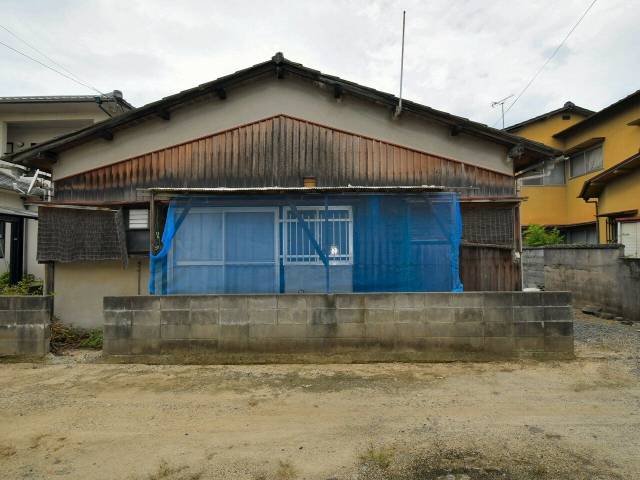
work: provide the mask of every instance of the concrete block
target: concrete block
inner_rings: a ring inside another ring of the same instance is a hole
[[[483,338],[463,337],[430,337],[421,339],[421,345],[425,350],[440,351],[467,352],[478,352],[484,350],[484,343]]]
[[[483,320],[487,322],[512,322],[514,319],[514,309],[511,307],[502,308],[498,307],[490,307],[484,309],[483,314]]]
[[[17,310],[16,313],[16,323],[23,325],[37,324],[48,325],[50,322],[51,316],[51,312],[47,310],[35,310],[31,311],[27,310]]]
[[[0,325],[13,325],[17,323],[17,314],[15,310],[0,310]]]
[[[154,339],[135,339],[130,342],[129,349],[129,354],[134,355],[142,355],[151,354],[151,355],[160,353],[162,341],[158,338]]]
[[[514,330],[514,336],[519,337],[540,337],[544,336],[544,322],[520,322],[516,321],[513,325]]]
[[[193,325],[217,325],[219,322],[219,312],[216,310],[192,310],[190,318],[190,323]]]
[[[250,325],[248,331],[248,337],[252,339],[269,338],[294,338],[302,340],[307,337],[308,332],[307,325],[296,324],[276,325],[265,325],[258,324],[254,325]]]
[[[215,324],[191,324],[191,339],[217,339],[219,334],[219,325]]]
[[[549,321],[556,320],[573,320],[573,308],[566,306],[549,306],[544,308],[544,319]]]
[[[423,322],[417,322],[413,323],[408,323],[398,324],[395,330],[396,334],[396,338],[404,343],[408,341],[412,341],[416,338],[421,337],[428,337],[432,334],[432,330],[431,325]]]
[[[365,327],[364,323],[339,323],[335,328],[335,336],[338,338],[342,338],[365,339]]]
[[[245,295],[223,295],[219,297],[220,299],[220,309],[236,309],[245,310],[248,308],[248,304],[249,296]]]
[[[131,351],[131,339],[118,339],[110,337],[105,336],[104,341],[103,348],[103,352],[107,355],[129,355]]]
[[[258,310],[277,309],[277,297],[270,295],[256,295],[258,296],[249,297],[248,302],[248,306],[249,310]]]
[[[132,323],[132,312],[128,311],[106,310],[108,311],[104,311],[104,325],[108,325],[122,327],[130,327]]]
[[[573,337],[573,322],[569,321],[544,321],[544,336],[569,336]]]
[[[249,346],[249,324],[243,325],[235,325],[221,324],[218,333],[218,344],[221,350],[232,350],[241,351],[246,350]],[[273,328],[275,325],[250,325],[253,329],[266,327]]]
[[[484,307],[493,307],[502,308],[509,307],[513,306],[513,292],[484,292]]]
[[[337,335],[337,329],[338,325],[334,323],[332,324],[312,324],[306,326],[305,335],[306,338],[335,338]]]
[[[221,308],[219,312],[219,323],[227,325],[242,324],[249,324],[249,319],[248,310],[245,308],[240,309],[234,308]]]
[[[337,295],[331,294],[326,295],[324,294],[315,294],[307,296],[307,305],[309,309],[313,308],[336,309],[336,303]]]
[[[136,340],[140,339],[151,340],[155,339],[157,340],[161,338],[161,327],[159,322],[156,324],[134,323],[131,328],[131,338]]]
[[[292,294],[290,295],[279,295],[277,298],[277,309],[307,310],[307,301],[305,296]]]
[[[514,321],[527,322],[538,322],[544,320],[544,307],[514,307]]]
[[[155,326],[159,327],[161,322],[161,313],[157,310],[133,310],[131,313],[131,320],[133,326]]]
[[[131,304],[130,297],[113,297],[105,296],[103,299],[103,310],[130,310]]]
[[[277,309],[277,324],[306,324],[308,319],[307,318],[307,311],[302,309]]]
[[[174,311],[179,310],[189,310],[190,306],[190,301],[191,297],[186,295],[168,295],[159,297],[160,299],[160,309],[164,311],[165,310],[170,310]]]
[[[479,293],[471,292],[461,292],[459,293],[454,293],[450,294],[450,305],[453,307],[474,307],[479,308],[484,306],[483,294]]]
[[[395,300],[393,294],[385,294],[373,293],[365,295],[365,307],[369,310],[388,309],[393,310],[395,307]]]
[[[10,325],[4,324],[0,324],[0,340],[17,340],[17,325],[15,324]]]
[[[188,325],[190,322],[190,312],[187,310],[162,310],[160,313],[160,321],[162,325]]]
[[[423,309],[425,305],[425,295],[420,293],[403,293],[395,295],[395,309]]]
[[[483,309],[474,307],[462,307],[458,308],[452,308],[453,314],[453,322],[476,322],[480,323],[483,319]]]
[[[44,355],[48,352],[48,343],[46,346],[43,340],[18,340],[17,345],[18,355],[35,355],[39,356]]]
[[[395,341],[398,325],[391,322],[385,323],[365,323],[365,338],[369,339],[373,339],[378,342],[382,342],[388,345],[393,345]]]
[[[191,297],[190,307],[192,311],[201,310],[214,311],[218,311],[220,304],[220,297],[213,295],[206,295],[202,296]]]
[[[394,322],[395,318],[395,313],[393,309],[367,308],[365,312],[365,323],[390,323]]]
[[[484,322],[484,337],[509,337],[513,335],[513,322]]]
[[[467,337],[476,336],[482,339],[483,333],[483,326],[482,322],[461,322],[457,323],[443,322],[430,322],[426,324],[427,328],[428,336],[435,337]]]
[[[48,297],[40,296],[15,296],[13,302],[13,307],[17,310],[48,310],[49,306]]]
[[[124,340],[128,341],[131,337],[132,332],[132,328],[131,323],[127,324],[123,322],[122,323],[112,324],[105,324],[103,327],[103,333],[105,341],[108,339],[111,340]]]
[[[312,308],[310,312],[309,323],[312,325],[335,324],[337,323],[336,309],[326,308]]]
[[[424,296],[425,306],[428,310],[431,307],[449,307],[451,304],[453,293],[445,293],[433,292],[423,294]]]
[[[0,356],[17,355],[18,353],[18,347],[17,340],[11,339],[4,339],[0,338]]]
[[[425,316],[423,308],[416,309],[412,308],[413,309],[400,309],[396,310],[395,315],[395,321],[398,323],[412,323],[419,322],[424,323],[424,318]]]
[[[574,350],[574,340],[572,336],[549,336],[544,338],[544,350],[547,352],[562,352],[566,353],[573,354]]]
[[[13,306],[14,300],[13,302],[14,297],[8,296],[0,296],[0,311],[9,310],[15,310],[14,305]]]
[[[494,353],[500,355],[506,355],[513,354],[515,347],[515,339],[511,337],[507,336],[502,337],[500,336],[493,337],[484,337],[484,351],[488,353]]]
[[[187,340],[191,338],[191,325],[187,324],[162,324],[160,338],[164,340]]]
[[[533,352],[537,351],[544,352],[545,339],[544,337],[515,337],[515,350],[522,352]]]
[[[512,294],[513,306],[542,306],[542,297],[540,292],[513,292]]]
[[[572,304],[571,293],[566,291],[554,291],[548,292],[542,292],[542,297],[543,305],[548,306],[571,306]]]
[[[274,307],[274,309],[250,309],[248,313],[249,323],[252,324],[277,324],[277,311]],[[275,306],[275,300],[274,303]]]
[[[454,318],[454,312],[452,308],[444,307],[431,307],[427,305],[425,309],[424,321],[431,322],[453,322]]]
[[[337,323],[364,323],[365,319],[365,308],[357,308],[351,309],[341,308],[336,310],[335,314]]]
[[[155,296],[148,296],[135,296],[129,297],[130,306],[131,310],[140,310],[144,311],[153,310],[158,310],[160,307],[160,299]]]
[[[336,296],[336,308],[341,309],[345,308],[350,309],[365,309],[365,296],[358,294],[341,294]]]

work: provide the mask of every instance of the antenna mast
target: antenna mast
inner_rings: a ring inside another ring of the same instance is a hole
[[[402,32],[401,60],[400,73],[399,101],[394,114],[394,118],[398,117],[402,110],[402,98],[403,76],[404,55],[405,37],[405,31],[406,11],[403,9]]]
[[[514,96],[513,94],[510,95],[502,99],[497,101],[491,102],[491,107],[494,108],[500,104],[501,108],[502,128],[504,129],[505,125],[505,116],[504,105],[507,100]]]

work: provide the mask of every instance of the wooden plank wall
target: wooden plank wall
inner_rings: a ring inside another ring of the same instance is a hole
[[[470,165],[391,144],[387,142],[337,130],[298,119],[281,115],[160,150],[55,181],[55,200],[59,202],[69,201],[86,202],[121,201],[127,202],[139,200],[138,188],[159,187],[199,187],[302,186],[304,176],[315,176],[319,186],[356,185],[441,185],[451,187],[475,187],[461,192],[465,196],[509,196],[515,194],[513,177]]]
[[[460,255],[460,276],[465,291],[512,291],[521,289],[521,281],[520,266],[513,261],[513,252],[509,249],[482,247],[461,246]]]

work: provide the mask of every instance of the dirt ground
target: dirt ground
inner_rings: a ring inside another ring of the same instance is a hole
[[[640,371],[638,361],[639,325],[625,326],[578,316],[576,330],[577,360],[566,362],[504,362],[496,363],[233,366],[161,366],[100,364],[97,355],[81,351],[38,364],[0,364],[0,479],[174,479],[189,480],[226,478],[258,480],[329,479],[640,479]]]

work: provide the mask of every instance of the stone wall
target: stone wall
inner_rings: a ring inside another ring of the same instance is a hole
[[[525,248],[522,255],[523,263],[524,287],[536,286],[549,290],[571,290],[575,305],[579,306],[592,305],[634,321],[640,321],[640,259],[627,258],[623,256],[623,247],[619,245],[559,245],[535,248]]]
[[[44,356],[49,350],[50,328],[52,297],[48,296],[0,296],[0,356]]]
[[[340,294],[226,295],[104,297],[104,353],[114,359],[131,360],[197,363],[274,362],[320,362],[487,360],[528,356],[547,358],[567,358],[573,356],[573,325],[570,293],[561,292],[525,293],[521,292],[484,292],[478,293]]]

